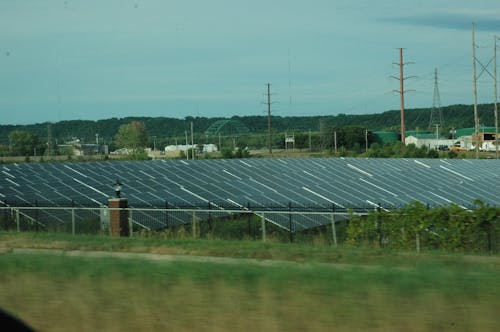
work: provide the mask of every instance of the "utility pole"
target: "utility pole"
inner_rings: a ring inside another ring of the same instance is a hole
[[[311,133],[311,129],[309,129],[309,152],[313,151],[312,150],[312,140]]]
[[[268,117],[268,133],[269,153],[272,154],[272,141],[271,122],[271,108],[270,89],[270,83],[267,83],[267,97]]]
[[[219,131],[218,136],[218,143],[219,147],[218,147],[220,152],[222,151],[221,142],[221,135]]]
[[[438,150],[439,144],[439,124],[437,123],[435,124],[436,130],[435,129],[436,133],[436,150]]]
[[[494,107],[495,129],[495,143],[496,159],[500,158],[499,157],[499,150],[498,146],[499,142],[498,133],[498,108],[497,103],[498,105],[497,90],[497,41],[498,37],[494,34]]]
[[[192,158],[190,159],[194,160],[195,159],[195,155],[194,138],[193,127],[193,123],[191,120],[191,137],[192,153]]]
[[[408,77],[404,77],[404,66],[411,63],[403,63],[403,48],[399,48],[399,63],[393,63],[399,66],[399,78],[391,75],[391,77],[396,79],[400,81],[400,89],[393,91],[400,93],[400,106],[401,128],[401,141],[403,144],[403,149],[405,146],[405,117],[404,113],[405,109],[404,102],[404,94],[409,91],[414,91],[412,90],[404,90],[404,80],[415,76]]]
[[[52,142],[52,134],[50,121],[47,125],[47,145],[48,151],[47,155],[50,156],[51,156],[52,150],[51,152]]]
[[[291,68],[290,53],[290,49],[288,49],[288,81],[289,99],[289,111],[291,115],[292,109],[292,101],[291,82]]]
[[[96,138],[96,154],[99,154],[99,134],[97,133],[95,134]]]
[[[365,129],[365,152],[367,152],[368,148],[368,131],[369,130]]]
[[[477,103],[477,94],[476,61],[476,55],[475,50],[476,46],[475,41],[475,25],[476,24],[472,23],[472,46],[473,68],[473,83],[474,105],[474,110],[475,132],[475,136],[476,140],[475,145],[475,149],[476,159],[479,159],[479,123]]]
[[[186,151],[186,160],[189,160],[189,155],[188,140],[188,134],[186,129],[185,131],[185,135]]]
[[[335,129],[334,134],[334,153],[337,154],[337,133]]]

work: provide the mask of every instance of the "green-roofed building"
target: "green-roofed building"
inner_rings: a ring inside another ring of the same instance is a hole
[[[458,137],[467,136],[471,136],[475,134],[475,128],[473,127],[469,128],[465,128],[457,129],[455,130],[455,134],[454,136],[458,138]],[[480,128],[480,132],[496,133],[495,132],[495,127],[485,127],[481,126]]]
[[[420,130],[407,130],[405,131],[406,137],[410,136],[414,136],[426,134],[430,134],[435,136],[435,132],[424,131]]]
[[[410,137],[414,137],[418,139],[436,139],[436,134],[434,133],[421,133],[417,134],[410,134],[406,136],[406,138]],[[441,135],[438,135],[438,139],[447,139]]]
[[[373,133],[377,143],[383,146],[387,143],[390,143],[400,141],[400,133],[396,132],[378,131],[374,132]]]

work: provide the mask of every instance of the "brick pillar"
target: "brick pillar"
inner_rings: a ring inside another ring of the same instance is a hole
[[[113,198],[109,199],[110,217],[110,236],[119,236],[126,237],[130,235],[129,225],[128,218],[128,210],[113,210],[120,208],[128,208],[128,200],[123,198]]]

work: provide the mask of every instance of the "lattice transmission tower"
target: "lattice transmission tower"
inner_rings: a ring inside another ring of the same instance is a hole
[[[434,87],[433,100],[433,104],[430,115],[430,119],[428,128],[430,129],[434,128],[438,126],[442,128],[444,127],[444,120],[441,107],[441,103],[439,90],[438,77],[438,73],[437,68],[435,68],[434,75]]]

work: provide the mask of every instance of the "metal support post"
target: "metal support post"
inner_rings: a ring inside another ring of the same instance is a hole
[[[292,225],[292,215],[293,214],[289,213],[289,238],[290,236],[289,241],[292,242],[293,242],[293,238]],[[291,207],[291,202],[289,202],[289,212],[291,212],[292,206]]]
[[[249,237],[252,237],[252,223],[251,221],[253,214],[249,213],[248,214],[248,227]],[[251,210],[250,203],[251,202],[247,202],[247,210],[249,211]],[[253,238],[255,241],[255,225],[253,225]]]
[[[262,237],[262,241],[265,242],[266,242],[266,231],[265,218],[265,214],[263,213],[261,217],[261,223]]]
[[[129,226],[129,237],[133,237],[133,210],[131,210],[133,209],[129,210],[129,220],[128,218]]]
[[[74,237],[75,233],[75,211],[74,207],[72,207],[71,212],[71,216],[72,230],[72,234]]]
[[[165,223],[167,226],[168,228],[169,224],[168,209],[168,201],[165,201]]]
[[[377,209],[377,226],[378,240],[379,248],[382,248],[383,240],[382,226],[381,223],[382,223],[380,214],[381,210],[381,203],[379,203]]]
[[[15,211],[16,211],[16,220],[17,228],[17,232],[20,232],[20,215],[18,207]]]
[[[211,217],[211,213],[210,211],[211,209],[211,204],[209,200],[208,205],[208,211],[209,209],[208,216],[208,229],[210,233],[212,229]]]
[[[334,247],[337,247],[337,237],[336,233],[335,216],[335,205],[332,205],[331,221],[332,233]]]
[[[194,211],[192,211],[192,234],[193,238],[197,238],[196,216],[196,212]]]
[[[36,206],[35,213],[35,230],[38,231],[38,225],[39,215],[38,202],[39,201],[35,200],[35,208]]]
[[[8,218],[9,210],[7,209],[5,209],[3,210],[4,214],[4,230],[7,230],[8,220],[10,220],[10,218]],[[5,206],[7,206],[7,204],[5,201]]]

